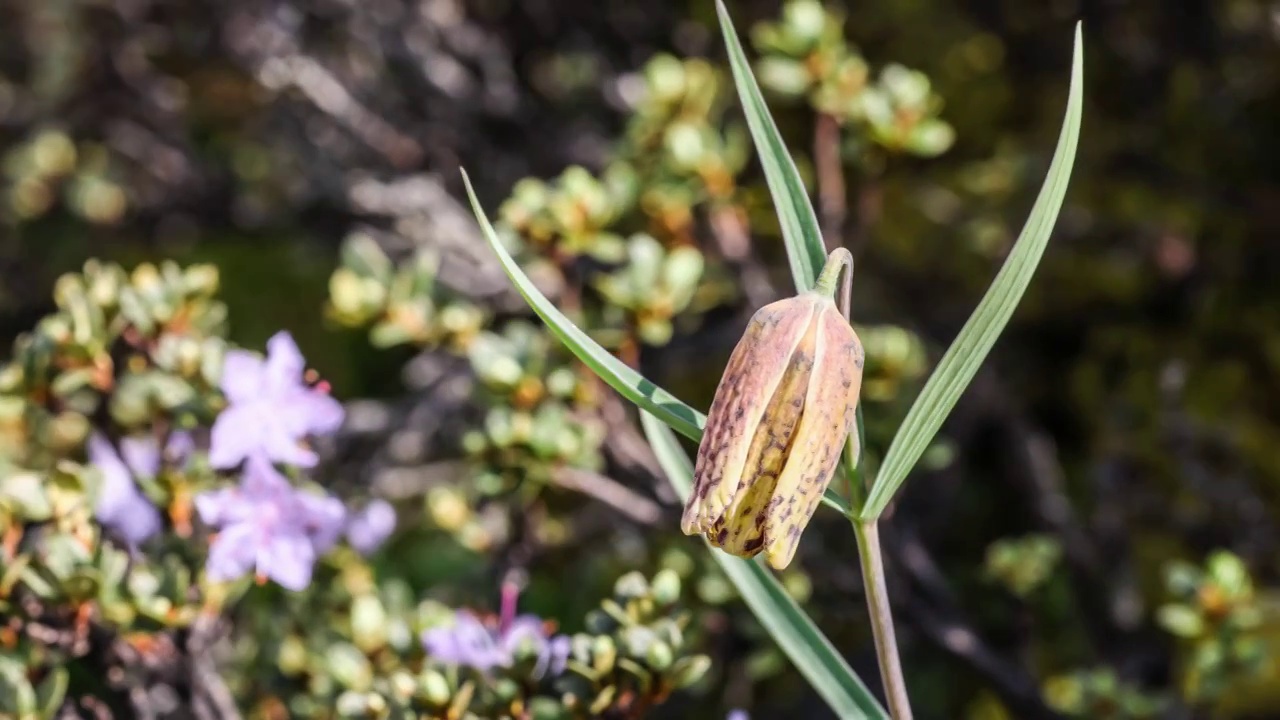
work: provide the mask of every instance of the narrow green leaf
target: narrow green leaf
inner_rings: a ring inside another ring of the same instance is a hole
[[[1080,132],[1082,105],[1083,67],[1081,29],[1076,25],[1073,65],[1067,108],[1057,147],[1046,178],[1037,199],[1012,251],[977,308],[943,357],[913,405],[885,455],[861,516],[866,522],[878,518],[908,475],[975,374],[1009,320],[1031,279],[1046,246],[1066,192]]]
[[[737,90],[778,215],[796,288],[802,292],[813,288],[819,270],[823,267],[827,255],[816,216],[806,190],[793,161],[769,112],[723,2],[717,0],[717,10]]]
[[[847,719],[888,717],[870,692],[829,640],[784,589],[776,577],[758,562],[731,556],[708,545],[708,549],[738,590],[748,607],[815,690],[827,703],[839,718]],[[692,490],[692,467],[674,434],[653,415],[642,413],[641,419],[647,437],[668,479],[683,500]]]
[[[471,205],[484,236],[517,290],[561,342],[595,373],[627,399],[642,409],[648,411],[677,432],[695,441],[700,441],[705,423],[705,416],[627,366],[593,340],[562,313],[540,292],[507,251],[480,206],[465,170],[462,174]],[[850,511],[849,505],[829,488],[821,502],[846,516]]]
[[[648,380],[619,360],[593,340],[562,313],[541,293],[506,250],[480,206],[465,170],[462,175],[473,211],[486,238],[517,290],[563,344],[594,372],[631,402],[655,415],[678,432],[696,441],[701,438],[705,417],[673,395]]]

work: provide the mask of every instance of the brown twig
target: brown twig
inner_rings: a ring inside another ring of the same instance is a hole
[[[658,504],[614,480],[604,475],[587,470],[575,468],[560,468],[552,476],[556,484],[563,488],[580,492],[608,505],[636,522],[647,525],[655,524],[662,517],[662,509]]]
[[[726,203],[715,206],[710,213],[709,220],[713,238],[721,254],[739,273],[744,294],[750,305],[759,307],[769,303],[777,297],[777,292],[770,281],[768,273],[751,251],[750,236],[744,212],[740,206]]]
[[[190,683],[196,707],[202,708],[200,714],[212,720],[237,720],[241,717],[234,698],[218,670],[213,653],[220,633],[219,620],[215,616],[201,615],[193,624],[187,638],[186,649],[190,659]]]
[[[846,185],[840,150],[840,128],[837,118],[827,113],[819,113],[815,122],[813,155],[818,184],[820,224],[827,252],[843,245],[843,229],[847,215]]]

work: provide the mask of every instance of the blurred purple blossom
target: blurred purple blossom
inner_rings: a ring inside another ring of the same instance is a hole
[[[304,382],[305,361],[290,334],[282,330],[268,341],[266,359],[245,350],[231,350],[226,353],[220,387],[230,403],[218,416],[212,429],[210,461],[215,468],[229,468],[252,456],[260,455],[274,461],[306,467],[314,466],[318,457],[300,442],[308,435],[330,433],[341,425],[344,415],[342,405],[322,389],[312,387]]]
[[[519,652],[528,652],[537,656],[533,677],[538,680],[549,672],[553,676],[561,674],[566,665],[571,646],[569,637],[564,635],[551,635],[543,619],[533,615],[515,616],[517,591],[514,585],[508,584],[503,587],[502,610],[496,624],[484,622],[474,614],[465,610],[456,611],[452,625],[429,629],[423,633],[423,643],[430,656],[443,663],[470,667],[485,673],[497,667],[507,668],[513,665]]]
[[[194,501],[202,521],[220,530],[211,545],[206,570],[209,577],[216,581],[232,580],[251,572],[262,578],[270,578],[287,589],[298,591],[309,585],[316,558],[336,543],[344,525],[345,509],[338,499],[297,490],[265,459],[251,455],[239,486],[200,494]]]
[[[387,501],[380,499],[373,499],[363,509],[351,516],[346,527],[346,537],[353,548],[363,555],[369,555],[378,549],[396,528],[396,516],[394,508]]]
[[[157,442],[153,438],[129,437],[121,440],[119,454],[106,437],[95,431],[88,440],[88,460],[101,472],[102,480],[95,506],[95,516],[102,525],[110,530],[131,546],[135,546],[157,533],[161,527],[161,516],[154,504],[141,493],[133,478],[137,475],[153,477],[160,469],[160,455]]]
[[[744,710],[740,709],[736,709],[729,712],[725,720],[750,720],[750,715]]]

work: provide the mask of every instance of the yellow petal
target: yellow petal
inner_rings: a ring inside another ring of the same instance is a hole
[[[800,341],[794,349],[785,371],[753,435],[750,448],[742,474],[743,481],[720,519],[713,523],[707,537],[711,543],[734,555],[753,558],[764,547],[766,515],[773,501],[778,478],[786,463],[801,420],[812,371],[814,367],[818,324],[810,321]]]
[[[830,482],[848,433],[853,429],[865,355],[856,334],[833,304],[828,302],[819,311],[814,324],[819,329],[815,353],[816,362],[811,375],[799,428],[795,432],[787,462],[777,480],[773,498],[764,526],[766,560],[776,569],[783,569],[791,562],[803,530],[809,522]]]
[[[713,401],[695,463],[694,486],[682,518],[682,530],[689,535],[705,533],[723,516],[727,506],[737,495],[744,480],[743,473],[756,429],[785,373],[794,350],[808,326],[817,306],[816,297],[802,296],[776,301],[756,312],[732,354]]]

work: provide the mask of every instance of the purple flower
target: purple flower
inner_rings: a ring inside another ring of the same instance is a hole
[[[351,546],[363,555],[368,555],[376,551],[394,530],[396,525],[396,517],[394,509],[386,500],[373,499],[362,510],[351,517],[346,527],[346,536]]]
[[[736,709],[729,712],[725,720],[750,720],[750,715],[744,710]]]
[[[344,523],[345,509],[337,499],[296,490],[268,461],[257,456],[250,456],[240,486],[197,495],[196,508],[205,524],[221,529],[211,544],[206,569],[209,578],[216,581],[232,580],[252,571],[260,578],[270,578],[287,589],[298,591],[309,585],[315,560],[337,542]]]
[[[527,653],[538,658],[532,676],[538,680],[549,672],[553,676],[563,673],[571,647],[570,638],[564,635],[550,635],[542,618],[531,615],[515,616],[516,597],[518,592],[513,584],[503,586],[502,610],[495,627],[493,623],[487,624],[474,614],[464,610],[456,611],[452,626],[434,628],[424,631],[422,639],[428,654],[438,661],[448,664],[466,666],[486,673],[495,668],[508,668],[515,664],[517,656]]]
[[[158,509],[140,491],[134,480],[135,475],[152,477],[159,471],[160,455],[156,441],[150,438],[132,437],[122,439],[120,454],[103,435],[95,432],[88,439],[88,458],[90,463],[98,468],[102,476],[94,513],[99,522],[131,546],[142,543],[160,530],[162,522]]]
[[[308,435],[330,433],[341,425],[344,415],[343,406],[321,389],[311,387],[303,381],[305,362],[290,334],[282,330],[268,341],[266,359],[244,350],[229,350],[225,356],[221,387],[230,404],[219,415],[212,429],[210,461],[215,468],[229,468],[252,456],[260,455],[277,462],[309,467],[318,462],[315,453],[303,446],[301,441]]]

